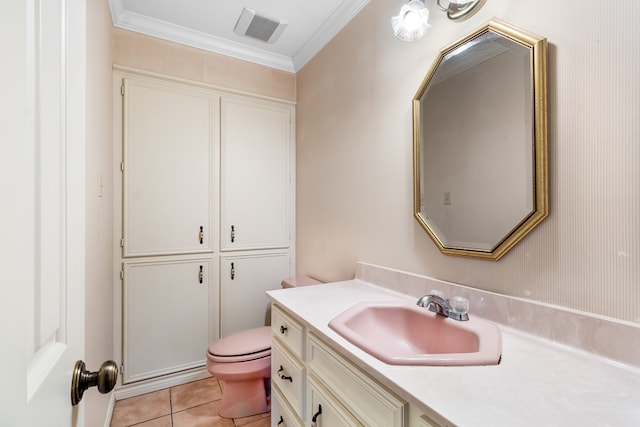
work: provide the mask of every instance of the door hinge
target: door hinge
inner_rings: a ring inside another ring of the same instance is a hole
[[[120,165],[120,169],[123,173],[125,169],[124,162],[121,162]]]
[[[124,280],[124,275],[125,277],[124,270],[121,270],[120,273],[120,279],[123,280]]]
[[[122,96],[126,95],[125,94],[125,88],[123,84],[121,87],[121,91],[120,91]]]

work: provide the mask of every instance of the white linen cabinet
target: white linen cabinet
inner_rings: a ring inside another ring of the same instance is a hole
[[[293,104],[229,92],[206,85],[116,67],[114,74],[114,252],[115,275],[114,304],[116,358],[122,362],[122,384],[135,388],[139,383],[148,390],[155,383],[187,381],[205,373],[206,351],[209,342],[235,330],[264,325],[266,301],[263,290],[276,288],[282,279],[292,274],[293,192]],[[236,272],[234,277],[229,276],[233,265]],[[230,225],[235,235],[231,242]]]
[[[269,324],[269,302],[265,295],[265,291],[279,288],[281,280],[292,274],[292,208],[293,180],[292,176],[293,148],[293,106],[235,96],[226,96],[221,99],[221,227],[220,233],[221,265],[221,337],[240,330]]]
[[[217,236],[216,218],[219,133],[219,94],[193,86],[161,79],[115,73],[115,164],[115,211],[117,261],[120,271],[115,301],[119,335],[114,341],[121,344],[122,382],[126,384],[196,369],[205,365],[207,343],[218,336],[218,321],[216,317],[217,287],[214,253]]]

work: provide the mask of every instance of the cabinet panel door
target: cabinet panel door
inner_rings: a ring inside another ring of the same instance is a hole
[[[123,166],[123,253],[124,257],[208,252],[212,250],[212,207],[214,192],[214,179],[213,166],[218,127],[216,121],[219,102],[217,97],[205,91],[193,89],[182,85],[151,80],[124,79]]]
[[[222,256],[220,264],[220,290],[221,294],[220,303],[220,332],[222,337],[238,331],[265,326],[270,315],[270,303],[265,294],[269,290],[279,289],[282,279],[289,276],[289,252],[278,252],[265,254],[247,254]]]
[[[223,98],[221,105],[221,244],[221,250],[281,248],[289,246],[290,222],[290,197],[291,193],[290,166],[292,131],[291,119],[292,111],[290,107],[276,104],[243,101],[232,98]]]
[[[124,261],[123,298],[123,341],[124,383],[131,382],[192,368],[203,366],[206,362],[206,349],[211,338],[209,330],[209,290],[211,263],[210,259],[192,259],[177,261]]]
[[[322,386],[310,375],[307,382],[308,400],[307,422],[313,427],[340,427],[344,426],[355,427],[362,427],[362,424],[357,421],[340,403],[336,401],[330,393],[326,392]]]
[[[406,412],[408,408],[407,404],[375,382],[371,378],[334,351],[313,334],[308,334],[307,361],[308,369],[316,374],[352,413],[356,415],[358,419],[370,427],[401,427],[405,425]]]

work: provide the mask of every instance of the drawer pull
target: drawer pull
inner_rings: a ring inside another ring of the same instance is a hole
[[[200,226],[199,237],[199,242],[202,246],[204,239],[204,233],[203,226]]]
[[[277,372],[282,380],[287,381],[287,380],[291,382],[292,383],[293,381],[291,376],[284,375],[283,373],[281,374],[284,370],[283,366],[281,365],[280,364],[280,368]]]
[[[199,272],[198,276],[199,282],[201,285],[203,282],[204,275],[203,271],[203,267],[201,264],[199,267]]]
[[[320,404],[318,406],[318,411],[313,415],[312,420],[312,427],[315,427],[317,422],[317,418],[322,414],[322,408]]]
[[[232,244],[235,240],[235,229],[234,225],[231,225],[231,228],[230,237]]]
[[[282,325],[280,327],[280,332],[281,334],[285,334],[286,333],[288,328],[286,326]]]
[[[282,416],[280,416],[280,418],[277,424],[278,425],[279,425],[284,423],[284,420]]]

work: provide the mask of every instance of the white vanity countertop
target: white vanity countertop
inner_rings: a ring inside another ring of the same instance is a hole
[[[503,341],[502,359],[499,365],[491,366],[438,367],[420,366],[392,366],[378,360],[348,342],[328,327],[328,321],[356,303],[366,301],[414,301],[417,299],[359,280],[355,279],[342,282],[273,291],[267,293],[273,302],[285,308],[355,364],[410,403],[422,406],[425,413],[437,420],[441,417],[452,425],[477,427],[520,426],[640,426],[640,370],[611,362],[586,352],[573,349],[500,325]]]

